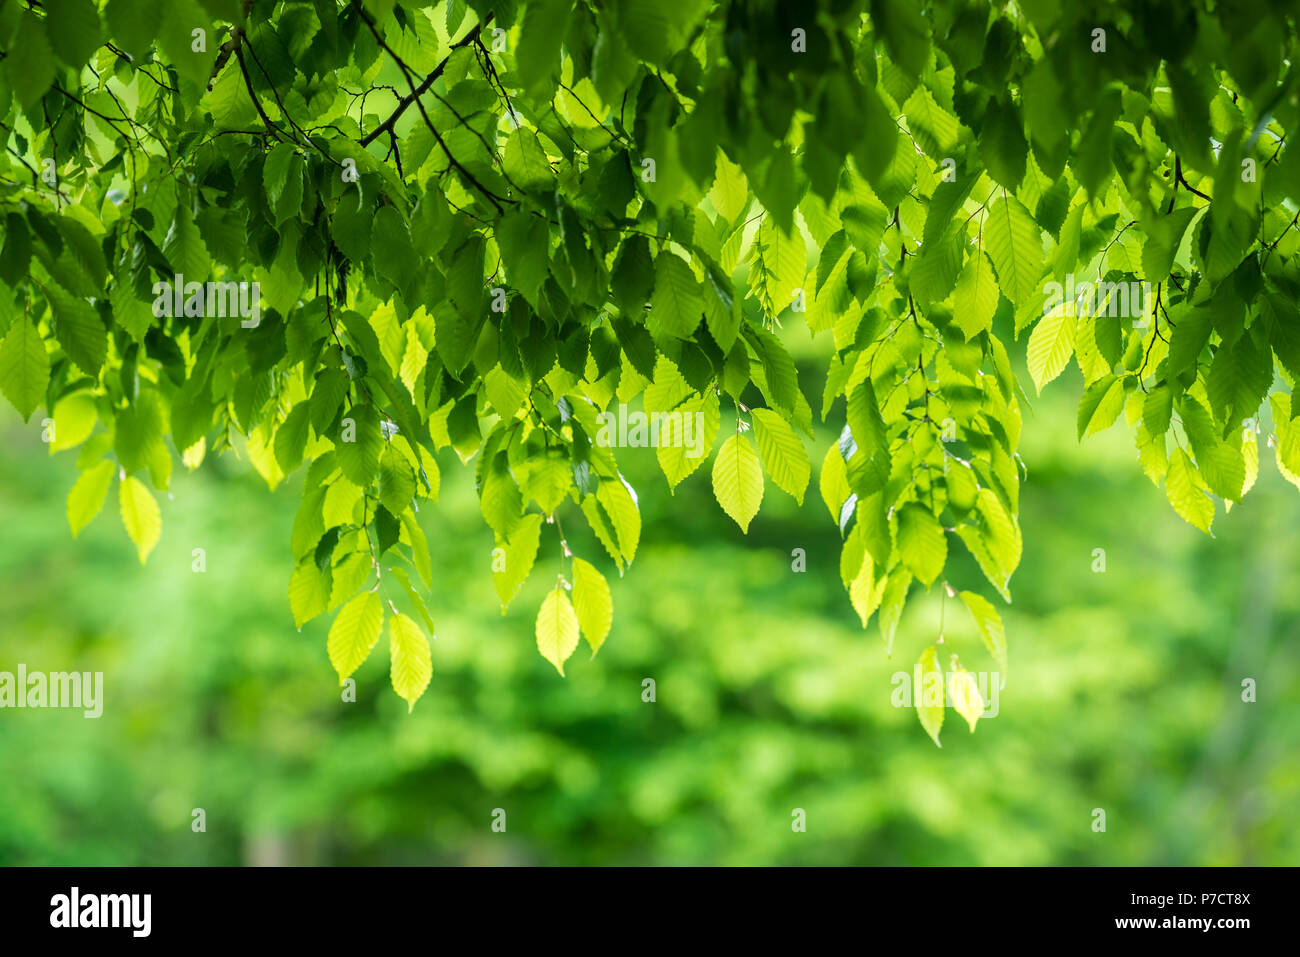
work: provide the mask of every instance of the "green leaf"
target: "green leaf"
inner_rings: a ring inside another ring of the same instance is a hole
[[[943,675],[937,661],[937,648],[932,645],[923,652],[918,662],[921,674],[920,698],[914,703],[921,725],[937,746],[942,747],[939,738],[944,719],[945,708]]]
[[[499,540],[493,554],[492,572],[494,584],[500,601],[503,615],[533,568],[538,550],[543,516],[534,512],[525,515],[518,523],[507,541]]]
[[[819,474],[819,491],[830,513],[832,520],[842,525],[841,516],[845,504],[853,493],[849,485],[846,464],[837,443],[832,443],[825,454]]]
[[[792,357],[782,344],[778,337],[764,329],[747,325],[743,330],[746,339],[754,348],[762,368],[762,376],[752,375],[768,403],[792,419],[802,428],[811,433],[810,413],[798,387],[797,371]],[[800,411],[805,418],[800,420]]]
[[[549,275],[549,238],[547,224],[544,219],[522,211],[516,211],[503,216],[496,227],[495,232],[510,284],[531,304],[537,305],[538,291]]]
[[[331,626],[327,640],[327,650],[330,661],[339,677],[340,686],[357,670],[366,659],[377,641],[382,627],[384,614],[382,600],[376,592],[368,591],[354,597],[342,607]]]
[[[430,634],[435,634],[435,624],[428,611],[425,601],[415,589],[411,583],[409,576],[401,566],[391,566],[386,570],[397,580],[409,599]]]
[[[561,45],[568,28],[572,7],[572,0],[538,0],[527,5],[525,9],[515,56],[520,81],[533,97],[542,102],[548,102],[555,90],[556,75],[559,67]]]
[[[612,295],[622,312],[636,322],[641,322],[645,305],[655,284],[656,263],[652,259],[646,238],[637,233],[623,240],[614,264],[610,283]],[[674,268],[665,263],[664,270]]]
[[[523,516],[524,508],[521,492],[510,471],[506,452],[499,452],[494,456],[483,473],[480,494],[480,509],[489,526],[502,538],[509,538]]]
[[[1087,128],[1081,137],[1073,166],[1078,181],[1088,192],[1089,196],[1095,198],[1113,170],[1111,158],[1115,121],[1121,110],[1121,97],[1118,89],[1110,88],[1102,95]]]
[[[1077,422],[1078,436],[1080,440],[1086,435],[1098,432],[1113,424],[1123,409],[1126,394],[1123,380],[1113,375],[1106,375],[1090,385],[1085,392],[1078,409]]]
[[[1183,207],[1155,219],[1154,223],[1146,227],[1148,238],[1142,249],[1142,263],[1145,279],[1153,284],[1165,281],[1168,277],[1182,237],[1198,210],[1193,207]]]
[[[339,464],[345,476],[358,486],[366,487],[375,478],[381,451],[384,445],[379,416],[371,406],[360,405],[353,408],[340,422],[338,435],[329,437],[334,441]]]
[[[1274,379],[1272,357],[1268,348],[1256,346],[1251,335],[1242,335],[1234,344],[1222,343],[1216,352],[1206,379],[1206,388],[1212,409],[1220,422],[1240,423],[1255,416]]]
[[[1240,501],[1245,476],[1245,468],[1241,449],[1223,441],[1213,421],[1200,402],[1190,395],[1183,395],[1177,402],[1183,426],[1190,441],[1199,473],[1212,492],[1227,500]]]
[[[982,251],[977,250],[966,262],[958,279],[952,298],[954,304],[953,313],[954,322],[969,342],[982,332],[992,329],[992,322],[999,298],[999,292],[993,270]]]
[[[102,460],[92,464],[83,471],[69,493],[66,504],[66,513],[70,528],[74,537],[96,517],[102,509],[115,471],[113,463],[107,460]]]
[[[1067,303],[1049,312],[1037,323],[1029,339],[1026,357],[1027,367],[1037,391],[1041,393],[1043,386],[1052,381],[1061,374],[1073,354],[1077,324],[1072,305]]]
[[[624,562],[630,564],[634,557],[639,541],[641,527],[640,512],[632,494],[621,479],[602,481],[597,490],[596,498],[608,518],[617,539],[620,554]]]
[[[984,646],[998,664],[1000,676],[1005,680],[1008,670],[1007,643],[1004,628],[999,614],[994,606],[984,597],[969,591],[962,591],[958,595],[972,614]]]
[[[263,167],[263,183],[267,199],[273,209],[278,207],[288,181],[292,161],[298,154],[293,143],[284,142],[278,144],[267,154]]]
[[[296,626],[300,628],[305,623],[326,611],[330,592],[330,579],[328,574],[320,569],[314,561],[308,560],[297,565],[290,579],[289,586],[289,602]]]
[[[678,256],[669,252],[662,252],[655,261],[654,280],[654,292],[648,324],[651,333],[659,341],[670,338],[685,339],[694,332],[703,316],[703,304],[699,283],[689,265]]]
[[[600,649],[611,628],[613,612],[612,599],[607,581],[594,566],[582,559],[575,557],[573,561],[573,601],[577,618],[582,632],[592,650],[593,658]]]
[[[291,411],[276,431],[274,443],[274,452],[277,463],[286,475],[296,470],[301,463],[309,434],[309,420],[310,406],[308,402],[300,402]]]
[[[158,31],[158,44],[182,77],[201,89],[205,88],[220,42],[211,19],[194,0],[168,0],[167,4],[155,9],[154,15],[161,13],[161,22]]]
[[[960,131],[960,126],[956,119],[936,102],[933,95],[924,85],[918,85],[903,107],[903,111],[907,117],[909,128],[925,152],[931,157],[940,158],[947,156],[957,144]]]
[[[1166,495],[1177,513],[1190,524],[1208,533],[1214,517],[1214,503],[1203,490],[1204,486],[1192,462],[1182,449],[1176,449],[1170,458],[1166,480]]]
[[[989,106],[979,138],[981,153],[990,175],[1001,185],[1012,190],[1018,188],[1024,178],[1028,153],[1028,148],[1018,110],[1010,102],[994,101]]]
[[[909,144],[903,145],[893,117],[873,85],[863,89],[863,98],[860,108],[861,124],[868,134],[860,139],[854,154],[854,162],[860,172],[877,190],[882,200],[886,199],[885,183],[891,179],[890,175],[901,162],[906,163],[908,169],[916,163]]]
[[[983,235],[986,250],[996,270],[1001,291],[1017,306],[1028,301],[1037,290],[1044,266],[1044,261],[1040,230],[1025,207],[1013,197],[1003,194],[989,207]]]
[[[870,9],[871,24],[879,31],[891,59],[911,77],[919,77],[925,68],[930,52],[930,36],[922,10],[906,0],[871,0]]]
[[[782,416],[772,410],[759,408],[751,411],[755,435],[763,466],[775,484],[802,505],[803,499],[811,474],[810,460],[798,436]]]
[[[379,460],[378,483],[378,492],[381,504],[395,515],[401,515],[409,509],[416,492],[416,480],[410,465],[404,455],[391,445],[386,445],[382,452]]]
[[[170,475],[170,454],[163,439],[165,428],[165,416],[156,392],[143,392],[133,405],[119,412],[114,443],[114,450],[120,464],[127,474],[133,474],[147,468],[159,476]],[[155,485],[165,485],[156,481]]]
[[[80,445],[91,435],[98,421],[98,413],[94,399],[90,392],[83,391],[67,394],[56,403],[52,413],[55,429],[55,434],[50,443],[51,454]]]
[[[27,274],[31,259],[31,235],[25,219],[18,213],[12,212],[7,215],[5,222],[6,229],[2,247],[0,247],[0,281],[14,287]]]
[[[413,248],[407,223],[393,206],[383,206],[375,213],[372,236],[373,258],[376,272],[399,288],[404,290],[414,277],[420,265],[420,260]],[[477,291],[481,293],[482,275],[479,271],[474,277],[478,287]]]
[[[916,301],[924,306],[943,300],[951,293],[960,275],[964,245],[963,238],[954,234],[945,237],[927,248],[923,247],[908,271],[908,283]]]
[[[47,24],[58,25],[51,32],[49,38],[55,53],[68,65],[79,69],[83,67],[102,42],[102,30],[96,5],[92,0],[45,0]]]
[[[956,532],[976,560],[986,577],[1006,600],[1010,601],[1008,586],[1009,580],[1020,560],[1022,545],[1019,529],[1014,519],[1004,508],[994,492],[987,488],[982,488],[978,491],[974,513],[979,521],[976,527],[965,525],[957,526]]]
[[[753,250],[753,264],[750,271],[750,287],[769,319],[774,319],[792,305],[796,289],[802,288],[805,276],[807,257],[801,234],[782,230],[772,216],[764,216],[760,223]]]
[[[55,336],[74,363],[84,372],[92,376],[98,375],[107,354],[107,332],[96,310],[83,299],[72,296],[52,286],[48,291],[51,307],[54,317],[54,330]]]
[[[390,653],[390,679],[394,691],[408,703],[408,713],[412,711],[415,703],[423,694],[429,685],[432,676],[431,653],[429,642],[417,622],[408,616],[398,613],[389,619]]]
[[[427,540],[415,517],[413,511],[407,511],[400,514],[400,523],[410,542],[412,560],[417,572],[427,589],[432,587],[433,575]]]
[[[697,395],[683,403],[669,414],[660,430],[660,440],[656,450],[657,458],[671,490],[675,488],[704,462],[713,446],[720,426],[719,400],[715,392],[711,391]]]
[[[1173,392],[1168,383],[1162,383],[1148,391],[1143,403],[1142,419],[1148,434],[1153,437],[1159,436],[1163,437],[1170,425],[1172,414]]]
[[[713,491],[718,502],[726,513],[735,520],[743,531],[747,532],[749,525],[758,512],[763,495],[764,485],[759,457],[748,439],[737,433],[727,437],[715,458],[712,474]]]
[[[486,244],[481,237],[473,236],[452,256],[447,275],[447,293],[457,311],[464,317],[472,321],[480,319],[484,312],[484,268]],[[473,343],[469,342],[462,346],[467,350],[472,347]]]
[[[656,0],[625,0],[615,7],[621,32],[631,50],[637,55],[653,63],[664,63],[669,56],[686,47],[686,41],[711,5],[705,0],[679,0],[669,5]]]
[[[879,623],[887,657],[891,655],[897,629],[905,603],[907,594],[913,579],[911,575],[900,567],[893,570],[890,574],[884,591],[881,598],[879,613]]]
[[[156,34],[158,26],[158,8],[154,0],[109,0],[106,12],[106,20],[113,37],[129,55],[136,59],[141,59],[147,54]]]
[[[50,363],[42,340],[36,327],[26,315],[17,317],[0,343],[0,389],[26,422],[32,413],[43,401],[50,377]]]
[[[947,558],[947,543],[943,529],[930,511],[918,503],[910,502],[898,509],[898,548],[904,564],[920,582],[929,586],[942,572]]]
[[[708,195],[715,209],[727,223],[734,223],[740,215],[749,205],[749,196],[748,183],[741,167],[732,162],[720,149],[717,154],[715,179]]]
[[[161,537],[162,524],[160,511],[156,501],[148,489],[139,479],[129,476],[122,479],[119,485],[119,504],[122,519],[129,537],[136,546],[138,555],[142,566]]]
[[[522,189],[527,191],[544,189],[554,185],[556,175],[552,170],[546,153],[532,129],[520,128],[513,133],[506,144],[504,159],[505,173]]]
[[[857,447],[848,458],[848,476],[850,485],[861,499],[882,490],[891,473],[891,457],[886,429],[870,378],[864,378],[849,395],[846,415],[852,441]]]
[[[349,190],[340,198],[331,223],[331,235],[338,248],[353,262],[362,263],[369,259],[374,210],[365,202],[359,190]]]
[[[310,424],[319,436],[325,434],[334,422],[350,386],[350,381],[343,371],[336,369],[327,369],[318,376],[312,389],[308,402],[310,409]]]
[[[951,688],[954,709],[966,720],[972,733],[985,707],[976,679],[963,668],[959,667],[952,671]]]
[[[47,22],[28,10],[20,16],[17,29],[3,62],[6,77],[18,101],[26,111],[32,111],[52,84],[56,75],[56,65],[46,30]]]
[[[559,584],[547,594],[539,610],[535,625],[535,634],[539,651],[546,660],[552,663],[560,675],[564,676],[564,663],[572,654],[579,642],[579,621],[568,596]]]
[[[887,583],[885,576],[877,573],[877,567],[867,543],[867,526],[860,521],[848,535],[841,550],[840,565],[841,578],[849,594],[851,603],[859,617],[863,627],[867,627],[870,617],[880,605]]]

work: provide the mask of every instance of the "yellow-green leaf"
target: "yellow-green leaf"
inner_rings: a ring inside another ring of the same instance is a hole
[[[633,494],[625,483],[621,481],[602,481],[596,492],[596,498],[608,517],[616,536],[620,552],[624,562],[630,564],[635,556],[641,529],[641,518],[638,506]]]
[[[162,523],[159,507],[153,496],[145,485],[136,477],[126,477],[119,484],[119,500],[121,515],[128,534],[135,545],[142,565],[160,539]]]
[[[50,365],[44,344],[35,325],[24,315],[15,320],[0,344],[0,390],[26,421],[43,399],[50,376]]]
[[[984,703],[975,678],[963,668],[957,666],[952,673],[952,683],[953,707],[967,722],[972,733],[983,711]]]
[[[1214,518],[1214,502],[1203,490],[1204,484],[1191,460],[1182,449],[1175,449],[1169,460],[1169,467],[1166,476],[1166,495],[1176,511],[1184,520],[1208,533]]]
[[[607,581],[593,565],[575,556],[573,560],[574,585],[573,590],[573,602],[581,631],[592,650],[593,658],[600,649],[611,627],[613,611],[611,594]]]
[[[1077,320],[1071,304],[1066,303],[1048,312],[1036,325],[1028,341],[1026,356],[1028,370],[1038,392],[1061,373],[1073,354]]]
[[[533,568],[539,545],[542,515],[534,512],[525,515],[516,526],[508,540],[498,539],[492,555],[492,572],[494,584],[501,604],[501,614],[505,614],[506,610]]]
[[[758,512],[763,495],[764,487],[761,464],[758,456],[749,440],[737,433],[730,436],[723,443],[716,456],[712,473],[713,489],[717,500],[725,512],[746,532],[751,521]]]
[[[560,675],[564,675],[563,665],[576,648],[579,641],[579,622],[568,596],[558,584],[546,597],[541,606],[536,620],[535,631],[538,648],[543,657],[555,666]]]
[[[747,180],[741,168],[730,161],[720,149],[716,161],[716,175],[708,196],[714,207],[727,223],[733,223],[748,205],[749,200]]]
[[[952,297],[954,322],[968,341],[984,331],[992,328],[992,321],[999,299],[999,293],[994,273],[986,257],[980,249],[968,258],[960,274]]]
[[[848,480],[847,467],[837,442],[832,442],[824,458],[819,475],[819,490],[834,522],[840,523],[844,505],[852,493]]]
[[[937,661],[936,647],[932,645],[923,652],[918,663],[921,670],[921,686],[918,693],[919,697],[914,703],[921,724],[937,746],[942,747],[939,738],[944,718],[944,697],[943,676]]]
[[[383,610],[381,598],[375,592],[365,592],[348,601],[339,612],[331,626],[327,640],[327,649],[330,661],[339,676],[340,686],[365,660],[379,638],[383,620]]]
[[[710,390],[686,401],[665,418],[660,430],[656,452],[659,463],[671,489],[675,489],[677,485],[708,459],[707,455],[716,438],[720,423],[719,400],[714,391]]]
[[[390,652],[390,677],[393,688],[408,704],[408,714],[413,708],[414,704],[422,695],[430,683],[432,672],[430,646],[426,637],[416,621],[406,615],[398,613],[389,620]]]
[[[88,391],[81,391],[61,397],[55,404],[52,415],[55,431],[50,443],[50,454],[80,445],[91,435],[98,420],[96,405],[92,394]]]
[[[904,564],[920,582],[929,585],[940,575],[946,562],[947,552],[947,541],[942,528],[929,510],[917,502],[910,502],[898,510],[898,539],[899,552]]]
[[[114,473],[114,464],[108,460],[101,460],[88,467],[79,477],[68,495],[66,506],[67,517],[74,537],[101,511]]]
[[[798,436],[781,415],[771,409],[753,409],[752,414],[755,435],[763,466],[776,485],[797,500],[801,506],[811,473],[810,459]]]
[[[1040,229],[1022,203],[1005,193],[989,207],[983,235],[985,248],[997,272],[999,285],[1003,293],[1018,307],[1030,299],[1037,288],[1044,262]]]
[[[326,611],[330,592],[330,581],[328,575],[320,570],[310,558],[296,567],[290,579],[289,588],[289,602],[296,626],[300,628],[303,624]]]
[[[995,607],[984,597],[970,591],[962,591],[959,596],[969,609],[974,619],[985,647],[997,662],[1000,669],[999,675],[1004,678],[1007,672],[1008,660],[1006,636],[1000,616]]]
[[[1254,431],[1249,429],[1244,429],[1242,436],[1242,448],[1245,471],[1245,478],[1242,491],[1242,498],[1253,487],[1258,478],[1259,466],[1259,453]],[[1225,512],[1230,506],[1230,502],[1225,501]]]
[[[656,258],[654,293],[647,325],[656,340],[689,337],[697,327],[703,315],[703,302],[698,281],[687,262],[672,252],[663,252]]]

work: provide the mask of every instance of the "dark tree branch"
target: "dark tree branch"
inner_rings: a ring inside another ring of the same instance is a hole
[[[500,214],[503,210],[502,201],[511,202],[508,198],[501,196],[485,186],[452,154],[441,134],[431,120],[420,98],[418,89],[409,66],[392,49],[378,30],[373,20],[357,0],[352,0],[353,5],[380,47],[391,57],[401,70],[411,90],[410,98],[419,110],[426,125],[446,156],[451,168],[455,169],[476,189],[490,201]]]
[[[277,125],[272,122],[265,112],[253,88],[250,75],[246,65],[240,45],[236,44],[233,49],[244,80],[246,88],[252,102],[267,128],[279,141],[285,141],[286,137]],[[242,37],[242,30],[235,28],[240,33]]]
[[[417,87],[413,87],[411,94],[401,99],[394,111],[385,121],[361,139],[360,144],[364,147],[387,131],[391,131],[395,123],[406,110],[424,94],[441,75],[445,69],[453,53],[458,49],[477,41],[483,27],[491,21],[493,15],[490,11],[483,20],[473,28],[462,38],[451,45],[449,54],[438,65]],[[363,10],[362,14],[375,37],[406,72],[406,68],[379,37],[372,21]]]

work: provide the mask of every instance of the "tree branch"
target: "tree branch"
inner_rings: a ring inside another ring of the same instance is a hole
[[[498,213],[503,212],[502,201],[511,202],[485,186],[453,155],[441,134],[431,120],[421,100],[409,66],[392,49],[378,30],[371,16],[357,0],[352,0],[353,5],[380,47],[391,57],[401,70],[411,90],[410,98],[419,110],[426,125],[448,159],[449,167],[455,169],[496,207]]]
[[[246,88],[252,102],[267,128],[280,141],[285,141],[286,138],[280,128],[270,120],[259,101],[251,83],[251,78],[244,59],[241,46],[237,43],[233,49],[244,80]],[[233,29],[239,32],[242,37],[242,30],[237,27]]]
[[[395,123],[406,110],[426,92],[444,71],[453,53],[458,49],[476,41],[483,27],[491,21],[493,15],[490,11],[483,20],[473,28],[461,39],[452,44],[449,53],[427,77],[407,96],[401,99],[393,113],[381,124],[361,139],[360,144],[364,147],[387,131],[391,132]],[[367,22],[374,33],[374,27],[367,16]]]

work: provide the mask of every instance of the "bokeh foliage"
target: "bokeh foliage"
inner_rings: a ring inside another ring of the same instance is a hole
[[[522,603],[501,619],[485,575],[491,543],[467,475],[450,469],[442,507],[421,514],[440,557],[434,600],[442,607],[434,682],[412,715],[388,690],[385,663],[371,660],[358,671],[359,701],[343,704],[324,650],[325,621],[296,630],[283,603],[283,545],[296,489],[268,493],[243,465],[178,476],[173,501],[162,504],[170,531],[144,569],[115,519],[96,524],[74,543],[59,526],[69,451],[53,456],[10,414],[1,421],[0,661],[36,669],[99,668],[107,673],[104,717],[52,711],[0,711],[0,863],[497,863],[1291,864],[1300,852],[1293,823],[1300,806],[1300,569],[1285,530],[1300,524],[1300,500],[1273,474],[1210,540],[1180,521],[1132,466],[1132,450],[1117,432],[1077,444],[1066,400],[1039,405],[1025,446],[1039,464],[1025,484],[1026,552],[1019,598],[1006,615],[1014,640],[1013,673],[992,717],[973,736],[956,720],[936,750],[907,711],[891,707],[889,678],[935,639],[940,612],[937,595],[914,603],[904,616],[892,659],[844,606],[835,573],[839,537],[817,517],[818,502],[763,511],[745,537],[713,506],[707,486],[686,484],[675,498],[646,496],[650,514],[639,572],[615,582],[622,614],[619,636],[595,657],[575,655],[562,682],[525,637],[546,583],[530,582]],[[627,454],[633,481],[654,475],[652,451]],[[948,602],[950,641],[978,640]],[[1241,678],[1258,680],[1258,703],[1241,702]],[[791,548],[807,549],[808,572],[791,572]],[[192,808],[208,811],[207,833],[190,832]],[[207,548],[207,573],[192,572],[191,548]],[[807,833],[791,833],[792,809],[808,811]],[[492,809],[507,810],[506,834],[490,831]],[[1107,833],[1091,831],[1094,807],[1107,810]],[[656,678],[657,702],[643,703],[641,682]],[[1107,548],[1107,572],[1092,572],[1096,547]]]

